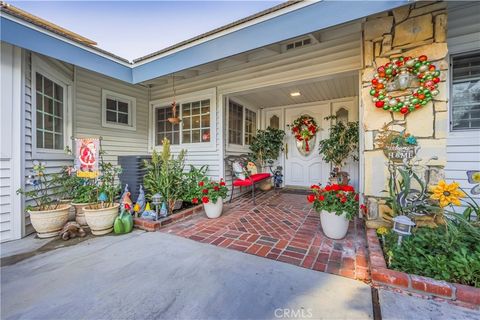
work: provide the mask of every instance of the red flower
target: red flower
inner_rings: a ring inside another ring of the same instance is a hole
[[[203,187],[204,186],[204,182],[202,181],[201,180],[198,184],[198,186]]]
[[[296,133],[299,131],[298,127],[293,127],[292,130],[295,134]]]
[[[227,184],[223,181],[221,181],[220,184],[220,186],[224,186]]]
[[[193,204],[198,204],[199,199],[197,198],[193,198],[192,201]]]
[[[325,188],[326,191],[331,191],[332,189],[333,188],[329,185],[328,184]]]
[[[318,185],[311,185],[310,189],[313,189],[311,190],[316,189],[320,189],[320,186]]]
[[[354,200],[358,202],[359,200],[359,196],[357,193],[354,198]]]
[[[208,203],[209,202],[209,198],[205,196],[203,197],[202,198],[202,203]]]
[[[315,196],[313,194],[309,194],[307,197],[307,199],[309,203],[313,203],[315,199]]]
[[[340,190],[340,186],[336,184],[334,184],[333,186],[332,184],[332,189],[335,191],[339,191]]]
[[[127,203],[125,204],[124,205],[125,210],[130,210],[131,208],[131,206]]]
[[[208,194],[208,189],[203,189],[202,192],[204,194]]]
[[[347,200],[347,198],[345,197],[343,197],[339,200],[343,203],[345,203]]]
[[[214,189],[215,191],[219,191],[221,189],[217,186],[215,186]]]
[[[319,201],[324,201],[325,197],[323,195],[319,195],[318,198]]]

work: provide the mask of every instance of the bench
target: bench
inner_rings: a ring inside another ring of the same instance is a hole
[[[235,177],[234,171],[233,164],[238,161],[242,163],[246,167],[248,160],[248,156],[244,154],[240,155],[231,155],[226,157],[225,161],[231,169],[232,175],[232,187],[231,191],[230,202],[231,202],[233,198],[234,188],[237,187],[241,188],[244,187],[251,187],[252,197],[254,205],[255,203],[255,185],[261,182],[272,178],[272,175],[269,173],[259,173],[248,176],[244,179],[240,179]]]

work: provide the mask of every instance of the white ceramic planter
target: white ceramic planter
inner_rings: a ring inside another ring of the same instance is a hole
[[[211,219],[220,217],[221,213],[222,215],[223,205],[223,198],[219,198],[216,203],[209,202],[204,204],[203,203],[205,212],[208,218],[212,218]]]
[[[107,234],[113,231],[113,227],[115,219],[118,215],[119,211],[119,205],[120,204],[116,203],[111,206],[106,208],[100,208],[98,204],[88,206],[84,208],[84,212],[86,221],[93,235],[102,235]]]
[[[341,239],[345,237],[348,231],[349,221],[346,217],[346,212],[340,215],[322,210],[320,214],[321,225],[324,233],[326,236],[332,239]]]
[[[68,221],[74,221],[76,216],[76,211],[73,205],[70,207]],[[71,201],[72,203],[71,199],[63,199],[59,202],[63,204],[68,204],[68,205],[72,204]]]
[[[69,211],[72,205],[66,204],[59,204],[56,209],[40,211],[34,210],[29,210],[30,218],[32,225],[36,231],[39,238],[47,238],[54,237],[60,234],[63,227],[68,221]]]
[[[75,221],[81,225],[82,227],[84,226],[88,226],[85,217],[84,208],[92,204],[90,203],[72,203],[72,204],[75,209]]]

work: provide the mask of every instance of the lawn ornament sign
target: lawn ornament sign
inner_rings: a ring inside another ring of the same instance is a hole
[[[99,158],[100,140],[91,138],[76,138],[75,141],[75,159],[74,163],[78,178],[79,177],[92,179],[96,178],[99,174]]]
[[[416,137],[404,131],[398,132],[384,131],[379,134],[376,139],[376,142],[380,148],[382,148],[385,156],[391,161],[401,163],[408,161],[412,159],[416,156],[417,146],[417,141]]]
[[[391,112],[398,112],[402,114],[407,114],[423,107],[437,95],[439,94],[438,85],[440,81],[440,71],[429,61],[427,55],[422,55],[418,58],[404,57],[393,58],[387,63],[377,68],[377,72],[371,82],[371,87],[370,94],[376,107]]]
[[[293,134],[296,140],[297,148],[302,155],[306,156],[310,154],[315,145],[316,134],[318,130],[318,126],[314,118],[308,115],[302,115],[295,120],[290,127]]]

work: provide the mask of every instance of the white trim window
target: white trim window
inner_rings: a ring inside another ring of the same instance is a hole
[[[132,130],[136,130],[136,98],[104,89],[102,89],[102,127]]]
[[[476,130],[480,130],[480,51],[472,53],[459,55],[452,58],[452,85],[451,122],[451,130],[455,131]]]
[[[228,145],[246,146],[250,145],[254,136],[256,135],[257,127],[257,112],[254,111],[230,99],[229,98],[228,109]]]
[[[32,54],[32,88],[34,92],[32,99],[32,138],[33,156],[46,158],[53,157],[67,157],[64,150],[67,146],[71,147],[72,123],[72,81],[63,74],[36,55]]]
[[[171,99],[158,100],[150,102],[151,108],[150,147],[157,147],[162,145],[162,141],[165,137],[169,139],[174,151],[181,146],[189,149],[187,150],[215,150],[216,134],[216,97],[214,88],[202,91],[177,97],[177,112],[181,119],[180,124],[172,124],[168,120],[172,115]]]

